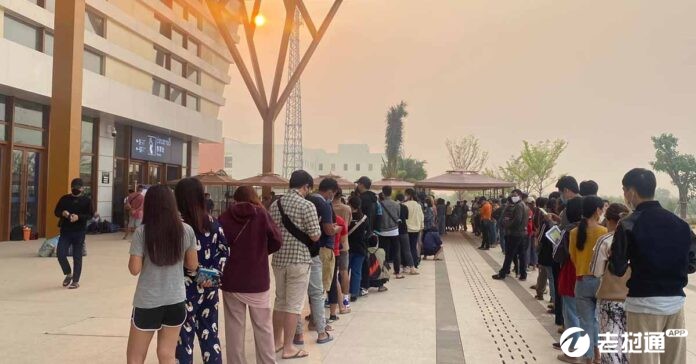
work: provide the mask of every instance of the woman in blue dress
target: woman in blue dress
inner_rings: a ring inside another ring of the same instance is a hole
[[[219,337],[218,315],[219,297],[218,286],[209,281],[199,284],[196,280],[197,272],[185,271],[185,277],[187,318],[181,329],[176,352],[176,358],[179,364],[193,364],[193,358],[194,338],[198,337],[203,363],[222,364],[221,349]],[[204,194],[204,189],[200,181],[194,178],[185,178],[177,183],[175,190],[176,201],[183,220],[192,227],[195,233],[197,242],[196,246],[200,268],[216,269],[221,273],[229,254],[229,249],[222,230],[217,221],[206,212]]]

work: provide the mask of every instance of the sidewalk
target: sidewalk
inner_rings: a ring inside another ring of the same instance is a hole
[[[315,345],[316,333],[306,333],[308,359],[286,361],[294,363],[461,363],[488,364],[559,363],[555,357],[560,353],[550,346],[558,336],[551,315],[545,313],[546,301],[537,301],[528,287],[536,282],[536,272],[530,273],[525,283],[511,277],[502,282],[490,279],[502,263],[503,255],[498,247],[487,251],[476,250],[480,241],[472,236],[450,233],[445,238],[445,261],[422,261],[421,275],[389,282],[387,293],[372,292],[352,305],[352,312],[334,323],[333,343]],[[62,275],[55,259],[35,257],[41,241],[0,243],[0,257],[3,288],[0,292],[0,325],[7,334],[0,336],[0,363],[124,363],[132,297],[136,281],[127,271],[128,243],[118,234],[88,236],[81,288],[74,291],[61,288]],[[247,328],[246,356],[249,363],[254,363],[253,335],[249,324]],[[696,305],[687,300],[687,328],[696,328]],[[696,363],[694,335],[688,338],[689,363]],[[153,344],[148,363],[157,363]],[[689,295],[696,291],[691,283],[687,289]],[[196,363],[202,362],[196,348]]]

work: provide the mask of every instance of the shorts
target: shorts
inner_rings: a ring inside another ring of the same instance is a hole
[[[329,248],[322,247],[319,252],[320,258],[322,265],[322,281],[324,289],[327,293],[330,288],[334,272],[336,261],[333,249]]]
[[[340,270],[345,271],[349,270],[349,252],[347,251],[341,251],[339,257],[337,257],[337,262],[339,269]]]
[[[141,331],[157,331],[163,327],[179,327],[183,325],[186,319],[187,311],[185,301],[177,304],[163,306],[147,309],[134,307],[132,313],[132,322],[135,328]]]
[[[303,310],[309,283],[310,265],[306,263],[302,264],[294,264],[284,267],[273,267],[275,282],[276,296],[274,306],[274,310],[293,314],[301,314]]]
[[[136,219],[131,216],[129,219],[128,223],[128,227],[131,228],[136,228],[140,226],[142,221],[142,219]]]

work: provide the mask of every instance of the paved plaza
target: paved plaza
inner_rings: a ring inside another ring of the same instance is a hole
[[[486,252],[477,250],[478,240],[472,236],[450,233],[445,239],[445,261],[423,261],[421,275],[390,282],[387,293],[371,292],[367,297],[353,304],[353,311],[333,324],[335,341],[321,346],[307,340],[310,357],[293,362],[324,363],[557,363],[555,356],[561,352],[552,349],[551,344],[557,336],[551,315],[545,313],[545,302],[535,300],[529,286],[535,282],[535,273],[530,274],[527,283],[508,278],[503,283],[489,278],[500,266],[503,256],[498,247]],[[5,329],[0,341],[0,363],[124,363],[132,297],[136,281],[127,271],[128,242],[120,239],[120,234],[88,236],[88,255],[85,259],[81,289],[73,291],[59,287],[62,277],[56,259],[35,257],[41,241],[0,243],[0,254],[3,288],[0,292],[0,327]],[[696,305],[687,299],[687,329],[696,328]],[[689,363],[696,363],[696,339],[692,336],[688,339]],[[254,363],[252,334],[247,332],[246,356],[249,363]],[[154,345],[147,363],[156,363]],[[695,285],[689,284],[687,295],[696,293]],[[310,332],[308,340],[316,335]]]

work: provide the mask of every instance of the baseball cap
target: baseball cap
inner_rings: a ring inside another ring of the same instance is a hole
[[[357,184],[361,184],[365,186],[365,187],[369,189],[371,187],[372,183],[371,179],[370,178],[366,176],[362,176],[356,181],[354,182]]]

